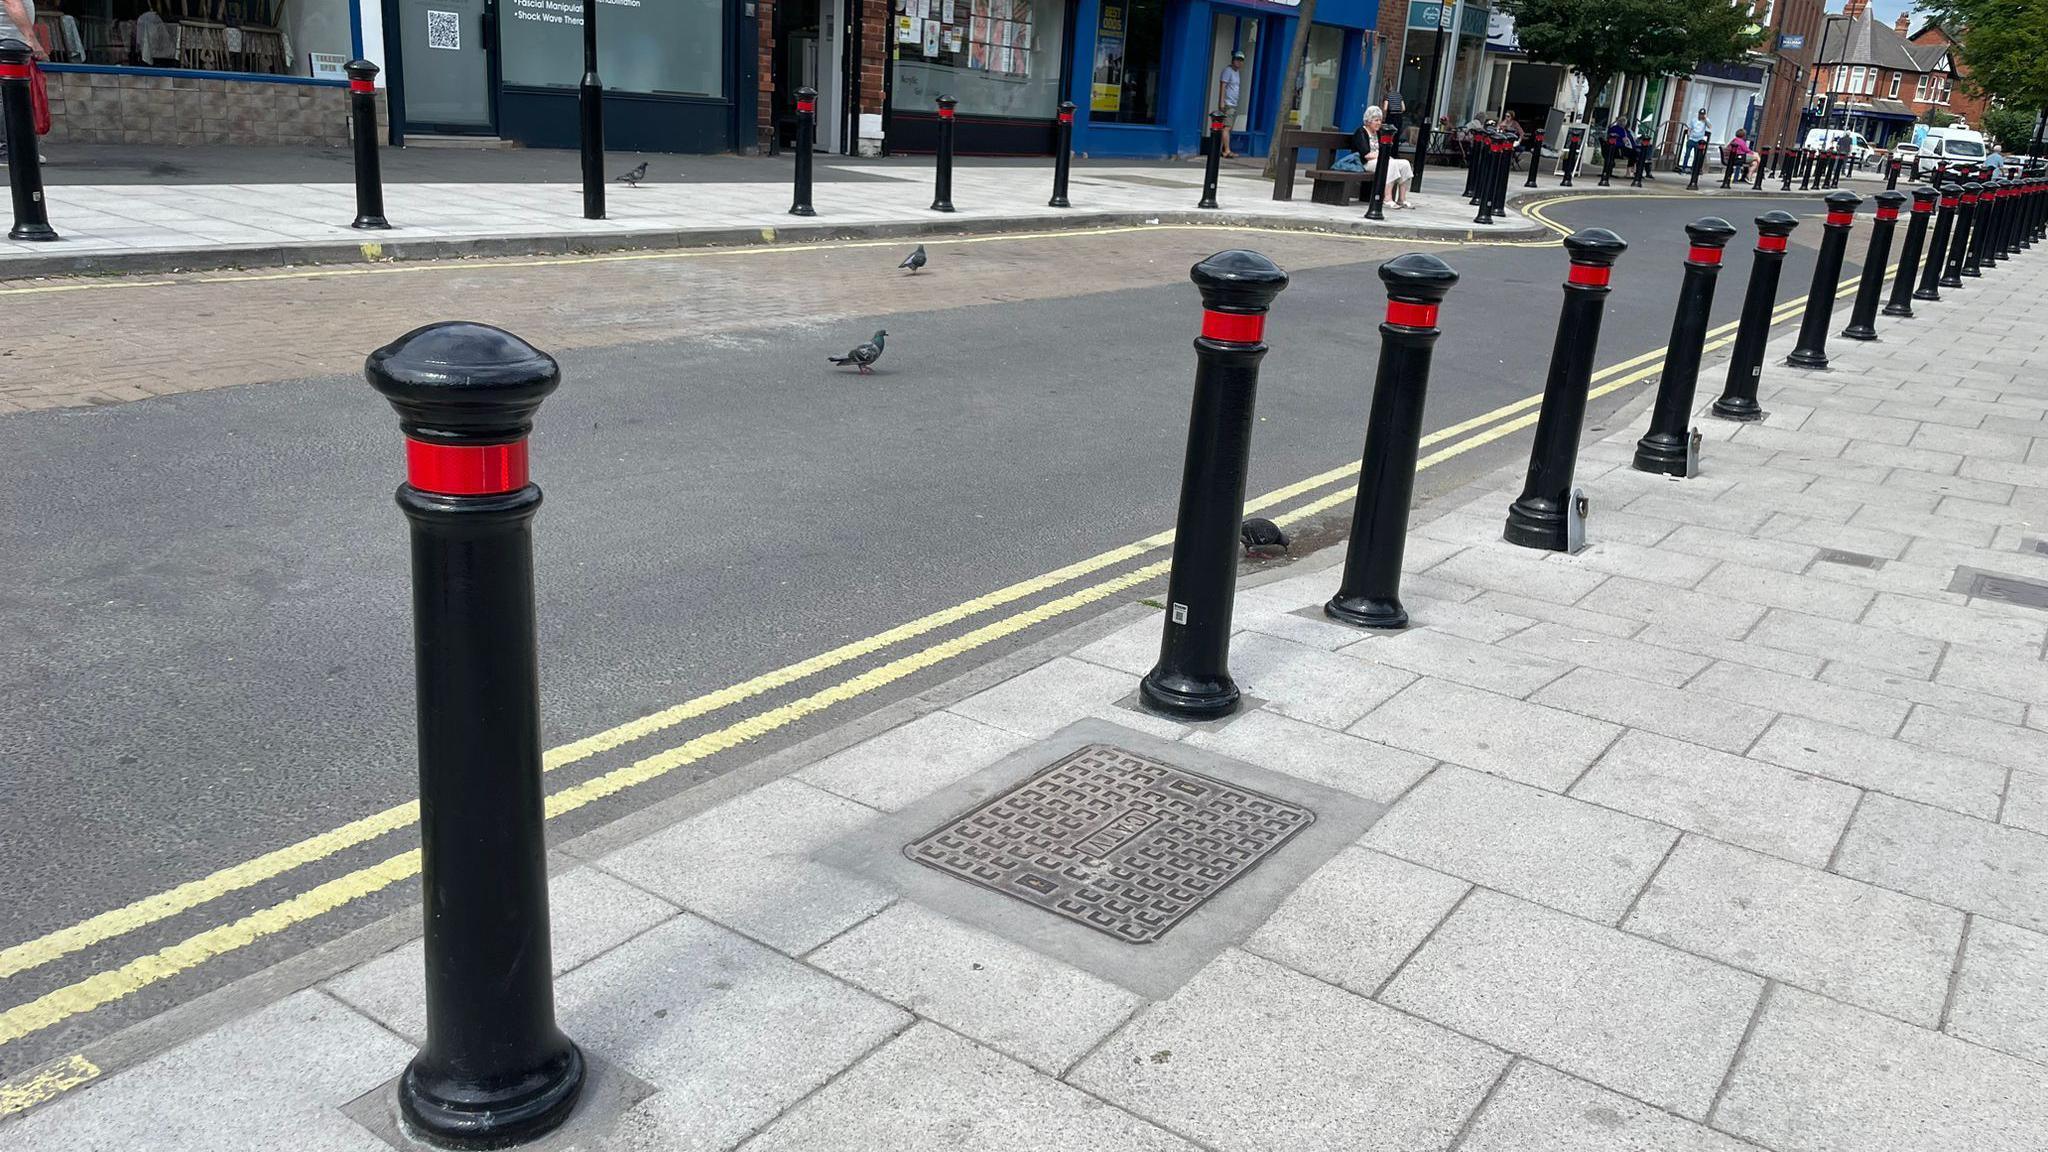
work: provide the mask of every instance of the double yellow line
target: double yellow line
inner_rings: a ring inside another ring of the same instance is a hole
[[[746,743],[1015,634],[1156,580],[1167,572],[1169,560],[1160,557],[872,667],[794,700],[759,711],[548,795],[547,816],[561,816]],[[0,1047],[89,1012],[416,876],[420,854],[411,849],[339,876],[284,900],[0,1012]],[[542,764],[549,771],[575,764],[937,631],[1153,554],[1173,541],[1166,530],[546,751]],[[409,801],[0,951],[0,979],[31,970],[416,824],[418,803]],[[1432,468],[1535,423],[1542,396],[1534,394],[1424,436],[1418,469]],[[1248,500],[1246,512],[1265,512],[1335,485],[1331,490],[1271,515],[1285,527],[1351,501],[1359,465],[1353,461]],[[81,1053],[18,1082],[0,1084],[0,1116],[29,1108],[99,1074]],[[1658,348],[1596,372],[1591,396],[1604,396],[1658,374],[1664,350]],[[1708,350],[1731,343],[1735,324],[1709,331]],[[1804,298],[1778,306],[1773,323],[1796,315]]]

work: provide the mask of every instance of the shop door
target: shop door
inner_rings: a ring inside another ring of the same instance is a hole
[[[398,0],[405,123],[411,131],[487,135],[495,131],[494,81],[495,5],[489,0]]]
[[[1213,20],[1211,60],[1207,78],[1206,109],[1220,108],[1220,80],[1235,51],[1242,51],[1246,58],[1241,62],[1240,99],[1235,115],[1226,127],[1233,133],[1250,132],[1254,122],[1252,115],[1255,91],[1254,66],[1257,56],[1257,38],[1260,22],[1259,17],[1216,14]]]
[[[846,53],[844,0],[822,0],[819,6],[821,21],[820,36],[812,85],[819,93],[817,111],[817,149],[839,155],[848,152],[849,133],[845,121],[845,77],[844,60]]]

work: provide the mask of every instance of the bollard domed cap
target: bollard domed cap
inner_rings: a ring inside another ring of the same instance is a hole
[[[944,109],[951,109],[957,106],[957,99],[950,95],[942,95],[937,98],[937,105]]]
[[[1205,308],[1212,311],[1247,313],[1264,311],[1289,282],[1288,274],[1264,255],[1247,250],[1227,250],[1213,255],[1194,265],[1189,272],[1202,297]]]
[[[1862,198],[1854,193],[1845,190],[1831,193],[1822,199],[1830,214],[1854,212],[1863,202]]]
[[[1057,110],[1062,113],[1066,113],[1070,114],[1077,110],[1077,105],[1072,101],[1062,101],[1058,106]]]
[[[1974,197],[1980,194],[1985,189],[1983,184],[1973,181],[1967,181],[1960,185],[1960,190],[1963,195]]]
[[[1907,194],[1893,190],[1884,190],[1876,193],[1873,198],[1878,209],[1889,209],[1895,212],[1908,200]]]
[[[1627,243],[1612,231],[1602,228],[1589,228],[1575,232],[1565,238],[1563,243],[1573,263],[1611,267],[1627,248]]]
[[[1723,248],[1736,233],[1735,227],[1723,218],[1711,216],[1696,220],[1684,226],[1691,245],[1697,247]]]
[[[1781,210],[1771,210],[1756,216],[1754,222],[1761,237],[1787,237],[1795,230],[1799,223],[1798,219],[1789,213]]]
[[[0,62],[17,65],[27,65],[33,58],[33,51],[25,41],[13,38],[0,39]]]
[[[1921,187],[1914,189],[1912,194],[1917,212],[1924,205],[1931,206],[1939,199],[1939,192],[1931,187]]]
[[[445,444],[484,445],[518,440],[530,433],[533,414],[560,382],[557,361],[513,334],[492,326],[473,322],[442,322],[415,329],[368,355],[364,375],[399,414],[403,431],[412,439]]]
[[[797,98],[802,101],[813,101],[817,98],[817,93],[816,89],[808,86],[798,88],[796,94]]]
[[[1425,304],[1439,304],[1458,280],[1458,273],[1437,256],[1421,253],[1407,253],[1381,264],[1378,272],[1392,300]]]
[[[344,64],[345,74],[352,80],[373,80],[380,72],[379,66],[365,59],[356,59]]]

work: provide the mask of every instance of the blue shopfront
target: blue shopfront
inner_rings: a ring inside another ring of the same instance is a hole
[[[1236,51],[1245,53],[1236,85],[1240,99],[1230,124],[1235,152],[1262,156],[1268,149],[1275,110],[1289,97],[1282,81],[1299,13],[1293,4],[1212,0],[1076,0],[1067,90],[1077,107],[1074,135],[1075,152],[1096,157],[1167,157],[1199,154],[1209,112],[1221,104],[1221,77]],[[1379,0],[1319,0],[1304,55],[1304,86],[1297,123],[1308,128],[1357,127],[1367,102],[1368,62],[1364,46],[1377,19]]]

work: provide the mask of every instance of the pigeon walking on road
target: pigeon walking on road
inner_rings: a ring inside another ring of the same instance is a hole
[[[1287,551],[1290,541],[1282,530],[1271,520],[1258,517],[1244,519],[1241,525],[1240,539],[1248,555],[1261,558],[1269,558],[1283,554]]]
[[[615,182],[625,183],[629,187],[637,187],[638,182],[645,178],[649,164],[644,161],[635,168],[615,178]]]
[[[926,265],[927,261],[927,255],[923,245],[919,245],[916,249],[905,258],[903,262],[898,265],[899,269],[907,269],[913,274]]]
[[[844,357],[827,357],[830,363],[840,366],[853,365],[861,375],[871,374],[872,366],[883,353],[886,330],[877,330],[870,340],[855,347]]]

